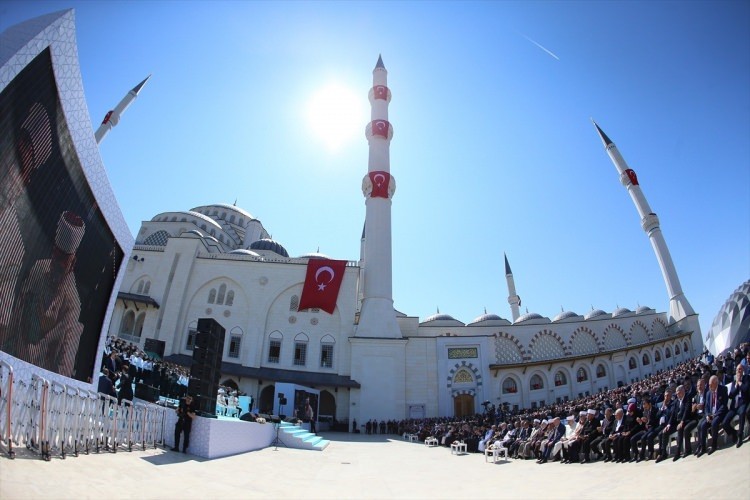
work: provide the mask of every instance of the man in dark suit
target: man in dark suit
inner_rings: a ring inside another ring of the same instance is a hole
[[[557,417],[553,419],[553,429],[552,433],[546,443],[546,447],[544,452],[540,458],[537,463],[542,464],[547,462],[555,444],[565,435],[566,429],[560,418]]]
[[[726,386],[720,384],[718,376],[714,375],[709,380],[708,388],[704,396],[705,405],[704,409],[705,413],[705,417],[698,427],[699,428],[700,450],[697,456],[700,457],[706,450],[707,432],[711,432],[711,449],[708,454],[714,453],[718,446],[718,431],[728,411],[728,392]]]
[[[685,434],[689,439],[692,433],[693,429],[695,429],[702,420],[704,415],[704,397],[707,378],[699,378],[697,385],[697,390],[692,398],[691,413],[691,420],[686,425],[684,431]],[[690,447],[686,445],[686,451],[690,453]]]
[[[676,387],[677,399],[669,405],[669,409],[664,417],[663,428],[659,436],[659,452],[656,462],[657,464],[669,457],[669,444],[672,435],[677,432],[678,422],[679,406],[683,404],[687,404],[684,387],[680,385]],[[671,400],[671,390],[667,389],[662,409],[667,402]]]
[[[631,453],[631,461],[639,462],[644,459],[647,447],[649,448],[649,456],[653,455],[653,438],[649,441],[648,437],[652,436],[654,437],[658,434],[659,426],[659,416],[655,407],[653,407],[650,397],[643,398],[643,405],[642,416],[637,418],[639,424],[642,426],[640,431],[634,433],[630,439]],[[641,445],[640,454],[638,448],[639,443]]]
[[[748,403],[750,403],[750,375],[745,374],[745,367],[741,364],[737,364],[735,372],[735,377],[730,386],[728,396],[730,408],[721,425],[727,434],[732,436],[738,448],[742,445],[744,434],[744,428]],[[739,425],[738,430],[734,430],[731,422],[735,416],[739,416]]]
[[[591,444],[591,448],[601,457],[601,455],[605,455],[605,462],[612,461],[611,448],[611,443],[609,437],[614,429],[614,422],[613,413],[611,408],[607,407],[604,414],[604,418],[601,422],[601,426],[597,426],[598,437],[594,438]],[[601,449],[601,454],[596,450]]]
[[[677,450],[673,461],[678,461],[682,456],[683,441],[685,448],[685,457],[691,454],[690,433],[685,432],[687,426],[692,419],[692,402],[683,387],[677,387],[677,400],[675,404],[674,410],[676,414],[677,444]]]

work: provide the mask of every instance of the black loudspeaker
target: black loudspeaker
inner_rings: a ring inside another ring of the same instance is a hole
[[[198,322],[198,327],[195,335],[192,364],[188,392],[195,397],[198,410],[204,414],[215,415],[216,401],[221,373],[221,367],[224,344],[225,329],[212,318],[200,318]]]
[[[287,399],[285,398],[281,398],[279,401],[280,406],[285,406],[287,403]]]
[[[144,344],[144,351],[150,352],[158,355],[161,360],[164,357],[165,347],[165,341],[155,339],[151,338],[146,338]]]

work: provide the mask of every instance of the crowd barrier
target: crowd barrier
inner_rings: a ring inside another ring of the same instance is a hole
[[[24,446],[48,462],[54,454],[64,459],[69,455],[77,456],[81,453],[131,451],[138,446],[143,450],[165,444],[164,426],[168,409],[157,405],[125,400],[118,404],[117,398],[49,380],[37,375],[32,375],[31,380],[23,380],[15,377],[12,365],[0,359],[0,451],[12,459],[16,453],[15,448]]]

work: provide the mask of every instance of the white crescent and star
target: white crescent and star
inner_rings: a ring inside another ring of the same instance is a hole
[[[380,173],[373,175],[373,179],[379,187],[383,185],[382,184],[385,180],[385,176],[381,173]],[[380,181],[377,179],[380,178]]]
[[[324,291],[327,285],[334,279],[335,273],[333,269],[329,266],[323,266],[318,269],[315,274],[315,281],[318,286],[318,291]],[[318,281],[319,275],[325,272],[329,274],[330,276],[328,280],[323,282]]]

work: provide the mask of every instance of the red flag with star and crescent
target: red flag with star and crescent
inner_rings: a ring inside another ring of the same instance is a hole
[[[371,197],[389,198],[388,191],[391,177],[389,173],[384,171],[374,171],[368,173],[372,184]]]
[[[307,267],[306,276],[301,297],[297,311],[313,308],[318,308],[330,314],[335,310],[338,295],[345,271],[346,261],[342,260],[316,259],[309,259]]]

